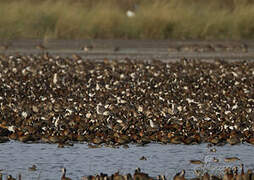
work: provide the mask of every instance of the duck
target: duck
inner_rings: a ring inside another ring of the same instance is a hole
[[[7,180],[16,180],[16,178],[13,178],[12,175],[8,175],[7,178]]]
[[[243,180],[250,180],[251,178],[249,173],[247,172],[246,174],[244,171],[244,164],[240,164],[241,171],[241,175]],[[253,179],[254,179],[254,178],[253,177]]]
[[[50,143],[56,143],[60,142],[60,140],[58,136],[49,136],[48,139]]]
[[[244,175],[245,174],[244,169],[244,164],[240,164],[241,171],[241,175]]]
[[[57,148],[64,148],[64,144],[62,143],[58,143]]]
[[[228,168],[227,168],[223,171],[225,172],[222,180],[233,180],[233,174],[232,169]]]
[[[247,142],[253,145],[254,145],[254,137],[250,137],[252,138],[247,139]]]
[[[141,172],[140,168],[137,168],[134,173],[133,179],[136,180],[149,180],[150,178],[148,174],[144,173]]]
[[[154,122],[154,121],[150,119],[149,121],[151,128],[157,129],[158,128],[159,128],[158,124]]]
[[[224,161],[227,162],[234,162],[238,160],[241,160],[237,157],[227,157],[229,158],[225,158]]]
[[[22,142],[26,143],[27,142],[33,139],[32,138],[29,134],[27,135],[20,135],[18,138],[19,141]]]
[[[37,169],[36,165],[33,165],[27,169],[30,171],[36,171]]]
[[[204,162],[200,160],[190,160],[190,163],[193,164],[204,164]]]
[[[201,170],[200,169],[196,169],[195,168],[194,173],[199,180],[201,177]]]
[[[62,175],[61,180],[71,180],[71,178],[65,176],[66,172],[66,169],[64,168],[62,168]]]
[[[148,159],[144,156],[143,156],[139,159],[142,160],[146,160]]]
[[[238,173],[238,167],[234,167],[233,170],[233,175],[235,180],[243,180],[241,175],[239,174]]]
[[[220,160],[215,157],[212,158],[213,162],[218,163],[219,161]]]
[[[241,142],[239,138],[235,135],[236,136],[229,136],[231,137],[227,139],[227,142],[231,145],[239,144]]]
[[[210,180],[210,176],[206,171],[202,177],[202,180]]]
[[[81,180],[95,180],[95,177],[91,175],[87,176],[83,176],[82,175]],[[107,176],[107,178],[108,178],[108,177]]]
[[[175,144],[181,144],[182,142],[182,137],[180,136],[175,136],[170,139],[170,143]]]
[[[210,178],[212,180],[223,180],[219,177],[214,175],[211,175]]]
[[[166,180],[166,179],[165,175],[159,175],[159,178],[162,180]]]
[[[50,56],[48,52],[46,52],[45,54],[44,52],[43,59],[45,60],[49,60],[50,58]]]
[[[217,151],[216,148],[212,148],[211,150],[210,148],[210,152],[216,152]]]
[[[220,139],[217,137],[211,137],[213,138],[209,138],[208,141],[214,145],[218,145],[216,144],[220,143]]]
[[[254,180],[254,175],[252,171],[253,170],[248,169],[250,170],[247,170],[247,179],[243,179],[246,180]]]
[[[95,47],[92,45],[88,45],[81,47],[81,50],[85,52],[87,52],[93,49]]]
[[[127,180],[133,180],[132,176],[129,172],[128,174],[124,175],[124,179]]]
[[[113,179],[116,180],[124,180],[124,176],[120,175],[119,173],[115,173],[114,175],[113,173]]]
[[[214,145],[210,143],[208,143],[207,146],[207,148],[213,147]]]
[[[185,176],[185,170],[182,170],[182,171],[178,173],[174,176],[173,180],[186,180],[184,176]]]
[[[79,55],[75,54],[72,55],[73,60],[77,61],[82,59]]]

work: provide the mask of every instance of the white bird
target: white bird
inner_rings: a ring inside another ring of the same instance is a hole
[[[13,126],[8,126],[8,128],[7,129],[12,132],[15,132],[16,129],[15,126],[11,125]]]
[[[156,122],[153,122],[150,118],[149,122],[150,120],[150,126],[153,128],[158,128],[158,125],[154,123]]]
[[[127,17],[131,18],[135,17],[135,13],[133,11],[129,10],[126,12]]]
[[[97,114],[103,114],[105,110],[105,108],[100,102],[96,107]]]
[[[56,84],[58,80],[57,77],[57,73],[55,73],[53,77],[53,83]]]
[[[11,132],[15,132],[16,128],[15,126],[11,125],[12,126],[8,126],[1,124],[0,123],[0,127],[6,129]]]

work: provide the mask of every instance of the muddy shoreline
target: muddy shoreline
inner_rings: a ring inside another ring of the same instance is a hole
[[[21,54],[40,54],[44,51],[56,56],[58,55],[64,57],[71,57],[74,53],[86,59],[97,60],[95,59],[103,60],[104,58],[113,59],[123,59],[127,57],[133,59],[146,60],[157,59],[165,61],[176,60],[184,57],[189,58],[212,60],[213,59],[238,60],[252,60],[254,56],[254,45],[253,41],[241,40],[243,41],[209,41],[191,40],[187,41],[171,40],[61,40],[22,39],[13,41],[2,40],[0,44],[0,52],[9,55],[18,53]],[[45,50],[36,47],[39,45],[44,45]],[[87,51],[84,51],[84,47],[88,47]]]

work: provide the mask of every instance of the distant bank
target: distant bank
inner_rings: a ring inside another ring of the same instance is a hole
[[[138,39],[167,39],[171,38],[176,39],[232,39],[236,40],[243,39],[253,39],[254,35],[254,25],[253,21],[254,13],[254,2],[251,0],[235,1],[231,0],[210,0],[206,1],[198,0],[156,0],[151,1],[139,0],[136,1],[112,0],[105,1],[81,0],[76,1],[72,0],[59,1],[61,0],[48,1],[40,0],[36,1],[28,0],[14,0],[11,2],[4,0],[0,2],[0,40],[5,41],[11,39],[26,38],[63,39],[105,38]]]

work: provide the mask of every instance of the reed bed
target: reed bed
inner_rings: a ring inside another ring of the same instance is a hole
[[[105,1],[99,0],[67,0],[63,1],[57,0],[19,0],[14,0],[10,2],[6,0],[0,1],[0,39],[31,38],[58,39],[102,38],[141,39],[166,39],[170,38],[175,39],[253,39],[254,35],[254,1],[250,0],[209,0],[205,1],[199,0],[153,0],[149,1],[141,0],[134,1],[134,0],[125,1],[121,0],[109,0]],[[134,10],[135,16],[131,18],[126,16],[126,10]]]

